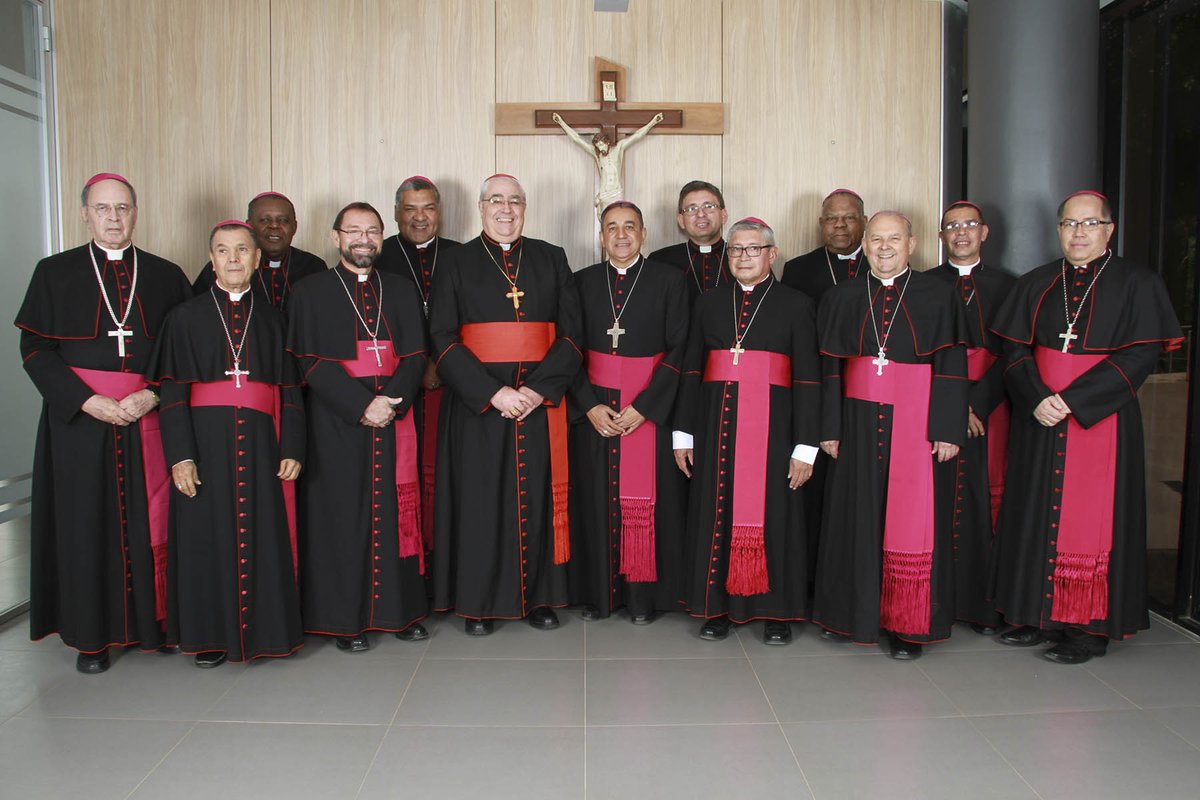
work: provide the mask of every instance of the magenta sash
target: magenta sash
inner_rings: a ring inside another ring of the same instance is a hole
[[[281,434],[281,398],[278,386],[259,382],[246,381],[238,389],[234,380],[192,383],[189,404],[194,407],[208,407],[213,406],[247,408],[272,417],[278,441]],[[298,575],[298,558],[295,489],[295,481],[280,480],[293,560],[294,577]]]
[[[433,513],[436,467],[437,434],[443,389],[439,387],[435,389],[427,389],[422,392],[423,426],[423,436],[421,458],[421,465],[423,482],[422,489],[422,517],[424,546],[427,551],[433,551]]]
[[[629,582],[652,582],[657,580],[655,532],[654,520],[656,497],[656,425],[647,419],[633,433],[620,438],[619,501],[621,515],[620,572]],[[627,357],[589,350],[587,354],[587,373],[592,384],[620,391],[620,407],[627,407],[649,384],[654,371],[663,358],[662,354],[646,357]]]
[[[987,437],[988,477],[992,523],[994,530],[1004,490],[1004,482],[1007,466],[1008,444],[1011,412],[1008,400],[1004,399],[992,412],[987,419]],[[998,358],[985,348],[968,348],[968,376],[971,381],[980,381]]]
[[[733,365],[733,355],[727,350],[709,350],[703,380],[733,382],[739,385],[733,470],[733,500],[730,560],[725,589],[732,595],[752,595],[766,593],[769,589],[764,533],[771,386],[791,387],[792,381],[791,360],[787,355],[761,350],[745,350],[739,353],[739,364]]]
[[[934,543],[934,498],[933,463],[927,431],[932,377],[932,365],[889,362],[880,376],[871,357],[846,358],[844,384],[846,397],[892,406],[892,423],[883,542],[883,575],[880,603],[880,627],[895,633],[919,635],[930,633],[932,560]]]
[[[421,530],[416,431],[411,408],[408,413],[395,419],[393,426],[396,441],[395,454],[395,474],[398,514],[399,556],[403,558],[417,556],[420,575],[425,573],[424,549]],[[379,351],[380,365],[376,361],[375,352],[367,349],[372,346],[370,341],[359,340],[357,344],[357,355],[355,359],[341,362],[346,372],[352,377],[390,377],[399,366],[399,360],[388,341],[388,350]]]
[[[140,433],[147,506],[149,534],[155,574],[155,619],[164,620],[166,616],[166,575],[170,480],[163,449],[157,409],[152,410],[138,420]],[[141,374],[98,370],[71,367],[72,371],[94,392],[118,400],[147,387],[146,379]]]
[[[1057,554],[1054,565],[1054,594],[1051,617],[1054,621],[1083,625],[1108,616],[1108,567],[1113,535],[1117,442],[1117,418],[1113,413],[1086,430],[1071,416],[1067,416],[1065,432],[1057,425],[1054,435],[1060,440],[1065,438],[1065,458],[1061,504],[1057,522],[1052,523],[1051,538],[1057,538]],[[1034,350],[1034,360],[1042,379],[1051,391],[1060,392],[1081,375],[1107,357],[1100,354],[1065,354],[1056,349],[1037,346]]]

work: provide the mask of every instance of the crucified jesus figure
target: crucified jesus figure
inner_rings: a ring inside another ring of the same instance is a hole
[[[591,156],[596,164],[600,179],[600,185],[594,201],[598,219],[605,207],[610,203],[623,198],[623,186],[622,179],[624,151],[627,147],[646,136],[652,128],[663,120],[663,113],[658,113],[645,125],[633,133],[615,143],[611,142],[603,132],[596,133],[589,141],[568,125],[556,112],[552,118],[563,130],[572,141]]]

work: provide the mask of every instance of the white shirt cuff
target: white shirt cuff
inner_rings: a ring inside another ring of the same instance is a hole
[[[694,445],[694,439],[693,435],[685,432],[676,430],[672,432],[672,443],[673,449],[692,449]]]
[[[797,444],[792,451],[791,458],[810,465],[814,464],[818,452],[818,448],[814,446],[801,444]]]
[[[189,463],[195,463],[194,460],[189,458],[190,459],[185,459],[178,462],[176,464],[172,465],[172,469],[182,464]]]

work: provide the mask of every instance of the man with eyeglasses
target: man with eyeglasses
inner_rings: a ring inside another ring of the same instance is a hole
[[[192,295],[186,278],[179,267],[133,245],[132,238],[138,215],[136,194],[128,179],[113,173],[99,173],[88,180],[82,190],[80,216],[91,237],[87,244],[43,259],[35,269],[17,319],[23,365],[44,400],[34,455],[31,522],[32,549],[30,631],[34,641],[58,632],[64,644],[79,651],[75,667],[84,674],[98,674],[110,668],[109,646],[135,646],[150,652],[164,644],[168,480],[157,419],[158,394],[143,376],[166,312]]]
[[[924,643],[948,639],[954,619],[953,548],[946,484],[935,480],[935,469],[956,457],[967,433],[967,370],[965,349],[960,345],[958,308],[948,287],[937,277],[911,269],[909,261],[916,244],[909,218],[897,211],[880,211],[871,217],[863,239],[869,270],[864,279],[841,283],[824,294],[818,315],[823,381],[821,448],[832,458],[812,617],[831,637],[864,644],[877,642],[884,631],[892,658],[908,660],[920,657]]]
[[[850,189],[840,188],[832,191],[823,199],[818,222],[823,243],[808,253],[789,260],[784,266],[782,282],[807,294],[815,303],[819,303],[823,293],[839,283],[860,278],[868,271],[862,253],[862,238],[866,219],[863,200],[859,194]]]
[[[1013,405],[1009,471],[995,539],[995,608],[1013,628],[998,638],[1012,647],[1055,642],[1042,656],[1059,664],[1080,664],[1106,653],[1109,639],[1121,640],[1149,626],[1146,602],[1146,504],[1144,446],[1138,391],[1164,352],[1181,346],[1181,331],[1162,278],[1154,272],[1115,255],[1108,245],[1115,226],[1108,199],[1095,191],[1077,191],[1058,206],[1058,228],[1063,257],[1020,276],[991,327],[1005,342],[1005,380]]]
[[[440,236],[441,200],[439,188],[425,176],[414,175],[402,181],[395,193],[394,218],[398,227],[398,233],[385,239],[377,266],[379,270],[395,273],[413,282],[421,296],[424,314],[428,316],[433,277],[438,268],[440,255],[460,242]],[[434,361],[429,358],[422,380],[420,400],[417,405],[418,438],[421,456],[422,518],[423,539],[427,549],[432,548],[434,487],[438,427],[443,391]]]
[[[650,260],[675,266],[685,273],[691,301],[720,284],[727,284],[731,281],[725,269],[725,243],[721,235],[728,216],[721,190],[711,183],[694,179],[683,186],[679,194],[677,209],[677,224],[687,237],[685,242],[656,250],[649,255]]]
[[[326,265],[319,256],[292,246],[298,225],[295,207],[289,198],[279,192],[267,191],[255,196],[247,206],[246,221],[251,227],[261,250],[263,262],[255,273],[252,288],[256,295],[284,312],[294,284],[302,278],[325,271]],[[210,260],[201,270],[193,283],[193,290],[197,295],[207,293],[215,281],[213,265]]]
[[[938,469],[937,478],[951,484],[942,495],[955,501],[951,513],[954,544],[955,619],[969,623],[981,635],[995,635],[999,619],[988,599],[987,588],[995,519],[1003,492],[1008,445],[1009,409],[1004,386],[1001,340],[988,329],[1016,278],[981,261],[981,247],[990,232],[979,207],[965,199],[951,204],[942,215],[940,234],[948,259],[930,273],[952,287],[963,323],[970,383],[967,438],[957,458]]]
[[[576,274],[582,306],[585,367],[577,373],[568,395],[573,418],[571,430],[571,559],[569,563],[571,603],[584,606],[584,619],[601,619],[624,607],[634,624],[649,624],[660,612],[677,610],[687,492],[673,461],[669,416],[676,394],[688,329],[688,297],[682,273],[672,267],[645,259],[641,252],[646,235],[641,209],[627,201],[616,201],[601,214],[601,239],[607,259]]]
[[[563,248],[523,235],[527,197],[516,177],[498,173],[482,182],[478,204],[482,225],[481,235],[445,253],[445,264],[434,276],[429,335],[439,374],[448,388],[441,412],[435,503],[435,606],[461,615],[467,635],[490,635],[496,619],[526,619],[533,628],[547,631],[560,625],[554,608],[567,604],[567,563],[569,556],[566,390],[581,364],[581,312],[576,287]]]
[[[413,283],[374,268],[383,242],[383,219],[370,204],[355,201],[339,211],[329,236],[339,251],[339,261],[329,270],[301,281],[292,295],[287,348],[297,357],[309,390],[307,460],[300,487],[302,609],[305,632],[333,636],[341,651],[358,652],[369,649],[368,631],[388,631],[404,642],[428,638],[420,621],[429,612],[423,575],[426,567],[421,533],[417,438],[412,409],[426,364],[425,332],[420,297]]]
[[[797,489],[809,479],[817,449],[820,393],[820,380],[813,307],[809,298],[775,280],[770,268],[778,256],[773,230],[761,219],[749,217],[732,225],[728,250],[731,281],[700,297],[694,305],[674,434],[675,461],[680,470],[692,478],[684,561],[684,606],[690,614],[704,618],[698,636],[714,642],[727,637],[732,625],[764,619],[763,642],[783,646],[791,641],[790,621],[806,617],[808,559],[803,504]]]

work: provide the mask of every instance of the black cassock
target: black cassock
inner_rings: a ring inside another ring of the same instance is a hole
[[[1065,265],[1068,305],[1072,318],[1082,304],[1068,353],[1078,357],[1093,356],[1101,359],[1059,392],[1079,426],[1089,430],[1110,417],[1116,421],[1111,537],[1099,530],[1111,543],[1107,572],[1107,612],[1084,623],[1065,623],[1053,618],[1056,588],[1054,565],[1061,556],[1057,541],[1064,487],[1068,419],[1048,429],[1031,416],[1039,402],[1053,393],[1034,358],[1037,347],[1061,353],[1067,326],[1063,281],[1063,260],[1053,261],[1020,277],[994,321],[992,330],[1005,340],[1006,384],[1014,406],[1005,497],[998,518],[995,544],[994,605],[1009,623],[1057,630],[1069,625],[1118,639],[1148,627],[1145,578],[1146,526],[1145,462],[1142,424],[1137,392],[1164,351],[1179,346],[1181,332],[1164,284],[1158,274],[1114,255],[1088,292],[1105,255],[1083,268]],[[1087,486],[1087,504],[1096,505],[1101,493],[1099,483]]]
[[[963,342],[968,349],[968,373],[972,379],[967,402],[988,432],[982,437],[967,438],[954,462],[953,482],[954,507],[952,521],[956,595],[956,619],[994,627],[999,621],[989,599],[987,590],[994,529],[993,522],[1003,488],[1003,467],[1008,446],[1009,408],[1004,387],[1004,365],[1002,357],[1002,340],[988,330],[1016,277],[994,267],[978,264],[966,275],[961,275],[956,267],[947,262],[929,272],[953,288],[960,305],[959,313],[963,323]],[[938,469],[938,477],[944,480],[951,478],[951,471]],[[976,379],[977,370],[986,370]]]
[[[561,606],[567,603],[566,566],[554,559],[554,511],[548,412],[544,404],[520,422],[502,417],[489,401],[500,388],[527,386],[558,407],[581,362],[579,299],[565,253],[560,247],[528,237],[518,239],[508,251],[481,236],[444,253],[445,264],[435,274],[430,319],[432,350],[438,357],[437,369],[446,386],[439,424],[435,508],[435,606],[472,618],[522,618],[538,606]],[[556,336],[541,361],[483,362],[462,342],[462,327],[475,323],[554,323]],[[521,293],[519,310],[512,306],[510,278]]]
[[[400,556],[402,488],[397,485],[397,427],[410,412],[425,368],[426,349],[420,298],[411,282],[373,269],[366,281],[340,265],[300,283],[292,296],[288,319],[288,349],[296,355],[309,390],[306,412],[308,423],[307,459],[299,488],[301,598],[305,631],[347,637],[369,630],[401,631],[429,612],[421,571],[423,554]],[[400,361],[391,374],[352,377],[344,362],[353,362],[361,348],[371,344],[370,331],[377,331],[379,344]],[[359,422],[368,405],[379,395],[401,398],[395,422],[377,429]],[[369,328],[365,329],[355,307]]]
[[[711,245],[699,246],[689,240],[654,251],[647,258],[652,261],[672,266],[684,273],[690,299],[693,304],[698,296],[707,292],[719,285],[729,285],[733,281],[725,264],[726,243],[722,238]]]
[[[168,641],[188,653],[227,650],[229,661],[288,655],[303,644],[291,531],[285,506],[283,481],[276,476],[283,458],[304,462],[305,428],[303,402],[294,358],[284,350],[284,318],[280,311],[248,291],[236,301],[217,287],[175,308],[165,321],[150,372],[162,386],[161,428],[168,467],[192,459],[201,482],[193,499],[171,491],[171,531],[168,545]],[[226,337],[226,326],[235,346],[246,336],[236,367]],[[222,400],[244,401],[247,405],[219,404]],[[232,376],[225,373],[236,369],[249,374]],[[226,397],[205,397],[214,390]]]
[[[583,315],[582,347],[592,361],[602,360],[591,353],[631,358],[661,357],[661,361],[646,373],[649,382],[639,391],[622,393],[620,389],[590,380],[587,365],[579,371],[568,395],[572,420],[570,439],[571,483],[571,520],[570,603],[594,606],[603,617],[624,606],[635,614],[678,609],[687,484],[674,462],[670,413],[676,397],[688,331],[688,295],[683,274],[668,265],[642,260],[621,274],[603,261],[576,274]],[[618,412],[629,403],[653,425],[655,502],[653,510],[655,580],[628,580],[621,570],[623,521],[619,486],[624,438],[600,436],[586,416],[588,410],[600,403]],[[620,315],[618,346],[612,347],[613,307]]]
[[[258,298],[266,300],[282,311],[287,312],[287,304],[295,283],[305,277],[323,272],[328,268],[323,260],[316,255],[292,246],[277,266],[273,266],[264,253],[258,269],[252,279],[252,288]],[[205,264],[193,283],[193,292],[197,295],[207,292],[216,280],[211,261]]]
[[[821,441],[839,440],[839,456],[830,463],[812,619],[824,628],[851,636],[855,642],[873,643],[879,640],[883,586],[885,513],[889,498],[889,476],[894,404],[845,397],[843,377],[849,357],[876,358],[879,346],[875,331],[886,338],[886,359],[897,364],[932,364],[926,439],[917,445],[926,459],[936,459],[929,451],[933,440],[961,445],[966,439],[968,381],[957,307],[948,287],[938,278],[909,269],[887,287],[871,274],[866,279],[842,283],[825,293],[819,309],[823,393]],[[955,615],[954,570],[951,525],[953,462],[933,463],[933,545],[929,581],[929,634],[895,630],[903,639],[921,642],[948,638]],[[874,328],[868,291],[874,308]]]
[[[693,435],[694,464],[689,503],[685,549],[683,605],[692,615],[710,618],[727,614],[735,623],[756,619],[796,620],[807,616],[808,549],[802,495],[788,487],[789,466],[795,445],[817,446],[820,394],[819,364],[812,302],[770,276],[747,293],[739,284],[725,284],[700,297],[693,308],[675,429]],[[768,592],[753,594],[732,594],[727,590],[738,476],[734,474],[741,386],[735,381],[703,380],[709,354],[731,362],[736,325],[743,350],[779,354],[790,359],[790,385],[770,385],[765,476],[765,510],[763,526]]]
[[[177,266],[140,249],[136,250],[137,280],[124,358],[119,358],[111,321],[96,282],[92,259],[101,270],[105,288],[118,319],[124,314],[133,277],[134,248],[126,248],[121,260],[107,261],[105,252],[91,243],[41,260],[36,268],[15,324],[22,330],[20,346],[25,368],[43,398],[34,458],[31,522],[31,637],[37,639],[58,632],[65,644],[84,652],[99,652],[109,645],[134,645],[153,651],[163,643],[163,629],[156,617],[155,559],[152,553],[142,445],[144,424],[157,429],[156,411],[142,424],[115,426],[98,421],[80,410],[93,391],[71,368],[143,375],[165,313],[191,295],[186,278]],[[165,599],[165,542],[159,550],[159,599]],[[154,501],[165,524],[168,481]]]
[[[379,259],[375,265],[378,269],[402,276],[418,283],[422,298],[427,303],[432,287],[433,276],[441,260],[441,255],[451,248],[460,245],[457,241],[438,236],[423,247],[419,247],[404,239],[398,233],[384,240]]]

